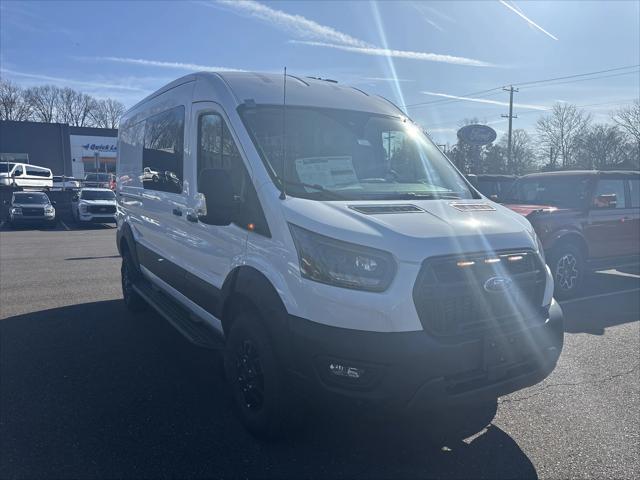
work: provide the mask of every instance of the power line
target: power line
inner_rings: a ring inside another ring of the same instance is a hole
[[[591,72],[551,78],[545,79],[535,80],[527,82],[513,83],[512,86],[534,85],[575,78],[597,75],[610,72],[632,69],[640,67],[640,63],[635,65],[625,66]],[[437,100],[403,105],[404,108],[450,103],[461,101],[466,101],[463,99],[445,99],[441,100]],[[456,96],[463,97],[472,97],[491,92],[502,90],[503,86],[490,89]],[[600,76],[602,77],[597,77],[552,84],[550,85],[557,85],[589,80],[595,80],[603,78],[609,78],[609,76]],[[623,72],[611,76],[618,76],[639,73],[637,72]],[[533,87],[525,87],[528,88],[535,88]]]

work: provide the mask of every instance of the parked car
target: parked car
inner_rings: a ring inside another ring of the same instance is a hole
[[[484,195],[494,201],[500,201],[503,196],[507,193],[512,186],[514,182],[518,177],[514,175],[490,174],[467,175],[467,177],[474,186],[477,189]]]
[[[517,180],[504,202],[511,209],[523,215],[531,222],[543,244],[547,260],[555,279],[555,297],[562,299],[578,295],[588,273],[594,270],[640,264],[640,172],[566,171],[526,175]]]
[[[55,225],[56,213],[55,208],[55,202],[51,202],[48,196],[42,192],[21,191],[19,192],[14,192],[9,203],[9,223],[12,227],[21,224],[36,224]]]
[[[19,188],[26,190],[37,190],[50,189],[53,185],[53,176],[51,170],[47,168],[23,163],[0,162],[0,186]]]
[[[265,436],[277,435],[306,398],[327,406],[336,398],[375,403],[410,411],[495,402],[498,396],[538,383],[553,370],[563,345],[562,310],[552,298],[553,282],[531,224],[521,216],[478,195],[425,134],[392,103],[356,89],[316,79],[287,76],[287,106],[282,106],[282,75],[243,73],[194,73],[165,86],[125,113],[119,127],[117,175],[130,181],[118,182],[117,245],[122,257],[122,288],[125,305],[135,313],[151,305],[195,344],[223,348],[226,375],[241,419],[250,432]],[[172,172],[170,181],[144,182],[151,172]]]
[[[73,219],[77,222],[98,222],[102,223],[115,222],[116,206],[116,198],[114,193],[111,189],[103,188],[82,188],[72,197],[71,208]]]
[[[107,188],[115,191],[115,176],[110,173],[89,173],[85,175],[82,187],[95,188]]]
[[[81,182],[73,177],[61,176],[53,176],[53,184],[51,190],[64,190],[75,189],[80,188]]]

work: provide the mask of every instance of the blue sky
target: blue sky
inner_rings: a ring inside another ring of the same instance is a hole
[[[409,115],[430,131],[438,142],[453,142],[461,119],[476,117],[503,133],[508,123],[500,115],[507,112],[508,93],[494,89],[473,101],[453,98],[506,85],[640,64],[640,1],[449,1],[327,2],[303,1],[251,2],[205,1],[26,2],[2,0],[0,4],[0,65],[2,77],[24,86],[52,83],[72,87],[100,97],[114,96],[129,106],[162,85],[190,71],[221,68],[280,72],[285,64],[291,74],[328,77],[386,97],[401,105],[439,102],[407,108]],[[640,96],[640,79],[637,67],[573,79],[568,83],[523,85],[515,96],[515,127],[532,131],[536,118],[558,100],[586,106],[596,121],[607,121],[610,111]]]

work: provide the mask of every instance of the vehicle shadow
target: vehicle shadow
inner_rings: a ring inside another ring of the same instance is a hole
[[[597,273],[592,276],[585,287],[585,296],[561,303],[565,318],[565,333],[587,333],[597,335],[603,335],[606,328],[640,320],[640,279],[626,276],[627,272],[634,271],[633,269],[625,269],[622,275],[614,273]]]
[[[445,448],[429,440],[429,421],[424,418],[400,419],[370,412],[359,414],[350,411],[311,413],[308,428],[291,435],[286,441],[267,443],[257,441],[244,430],[234,414],[225,382],[219,353],[193,347],[154,312],[131,316],[120,300],[75,305],[6,318],[0,321],[0,477],[5,478],[205,477],[412,478],[537,478],[534,466],[512,438],[494,425],[484,429],[496,412],[491,409],[477,413],[477,418],[465,421],[465,430],[449,436]],[[482,432],[464,442],[461,437]]]

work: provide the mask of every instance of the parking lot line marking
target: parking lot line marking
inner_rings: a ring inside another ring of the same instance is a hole
[[[581,297],[565,301],[560,302],[560,305],[565,305],[581,301],[594,299],[608,296],[617,295],[628,293],[636,292],[640,291],[640,288],[632,288],[634,289],[629,289],[611,292],[594,295],[589,296],[585,297]]]
[[[60,222],[65,229],[65,230],[70,231],[70,228],[66,225],[64,221],[60,220]]]

